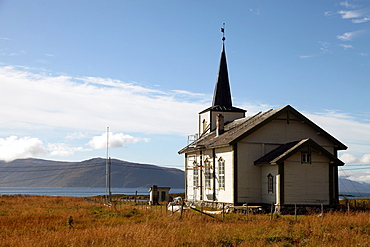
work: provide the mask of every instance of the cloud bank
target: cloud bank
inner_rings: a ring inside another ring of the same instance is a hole
[[[112,148],[125,146],[131,144],[151,141],[144,136],[149,134],[186,136],[190,134],[196,133],[197,112],[208,107],[211,102],[205,102],[204,98],[212,98],[202,94],[180,90],[164,91],[144,87],[135,83],[128,83],[108,78],[60,76],[51,76],[40,73],[35,73],[26,68],[22,68],[6,66],[0,68],[0,103],[2,107],[0,122],[0,160],[10,160],[18,158],[37,157],[41,155],[58,156],[66,157],[76,153],[106,148],[106,133],[96,135],[108,126],[115,130],[115,134],[109,132],[109,143]],[[348,146],[348,150],[340,154],[340,158],[347,163],[358,163],[367,162],[370,152],[370,123],[362,122],[346,114],[333,111],[314,113],[304,113],[307,117]],[[55,142],[43,140],[41,136],[36,136],[32,134],[44,129],[63,130],[70,134],[65,134],[64,139]],[[242,102],[238,106],[247,109],[249,115],[275,107],[261,103]],[[84,142],[78,145],[71,143],[78,140]]]
[[[40,155],[45,154],[47,150],[44,146],[42,141],[40,139],[36,138],[27,137],[19,138],[16,136],[10,136],[6,138],[0,138],[0,160],[9,161],[20,158],[25,158],[34,157]]]
[[[140,138],[121,133],[114,134],[111,132],[109,132],[108,137],[107,139],[107,133],[103,133],[103,134],[99,136],[95,136],[89,141],[88,145],[89,145],[94,149],[100,149],[107,148],[107,142],[109,148],[117,148],[122,147],[125,145],[123,144],[131,143],[135,143],[143,141],[144,142],[148,142],[151,140],[148,138]]]
[[[22,128],[29,129],[51,127],[67,128],[78,131],[85,130],[100,131],[108,125],[118,131],[142,133],[171,134],[186,135],[195,131],[192,127],[196,117],[193,113],[205,108],[207,104],[199,100],[205,96],[184,91],[167,92],[145,88],[134,83],[125,83],[121,81],[107,78],[95,78],[91,77],[77,78],[66,76],[49,76],[42,74],[33,73],[28,70],[8,66],[0,68],[0,78],[1,82],[0,101],[2,108],[2,115],[0,122],[2,128]],[[190,118],[184,116],[195,116]]]

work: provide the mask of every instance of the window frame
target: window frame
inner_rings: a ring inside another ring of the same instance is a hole
[[[225,160],[221,157],[218,161],[218,185],[219,189],[223,189],[224,190],[226,186],[225,185]]]
[[[301,152],[301,164],[307,163],[311,164],[312,156],[311,152],[307,151],[305,152]]]
[[[199,167],[197,162],[195,160],[193,163],[193,186],[194,188],[198,188],[199,186]]]
[[[206,188],[211,188],[211,181],[212,177],[211,172],[211,165],[209,160],[207,158],[204,162],[204,167],[205,165],[204,169],[205,185]]]
[[[274,188],[273,179],[274,181],[273,177],[274,177],[270,172],[267,176],[267,187],[268,193],[274,193]]]

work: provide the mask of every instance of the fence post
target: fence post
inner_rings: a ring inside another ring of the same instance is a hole
[[[350,214],[350,205],[348,201],[347,203],[347,215],[349,218]]]
[[[248,220],[249,212],[248,203],[246,203],[246,217]]]
[[[222,203],[222,221],[224,221],[225,207],[224,203]]]
[[[295,209],[294,213],[295,217],[295,221],[297,221],[297,204],[295,204]]]
[[[271,203],[271,209],[270,216],[270,220],[272,220],[273,214],[273,203]]]
[[[183,213],[184,202],[182,202],[180,214],[180,219],[182,219]]]

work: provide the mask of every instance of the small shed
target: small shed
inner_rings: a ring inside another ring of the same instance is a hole
[[[157,185],[153,185],[149,190],[150,196],[149,204],[152,205],[156,205],[161,202],[166,201],[168,202],[169,200],[169,190],[172,188],[168,187],[158,187]]]

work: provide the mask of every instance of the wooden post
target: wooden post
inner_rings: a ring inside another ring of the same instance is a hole
[[[324,208],[322,202],[321,204],[321,217],[325,216],[324,215]]]
[[[224,216],[225,212],[224,208],[225,210],[225,206],[223,202],[222,205],[222,221],[224,221]]]
[[[295,204],[295,209],[294,213],[295,217],[295,221],[297,221],[297,204]]]
[[[270,216],[270,220],[272,220],[273,214],[273,203],[271,203],[271,209]]]
[[[347,215],[349,218],[350,214],[350,205],[348,201],[347,203]]]
[[[182,202],[180,214],[180,220],[182,218],[183,214],[183,212],[184,202]]]
[[[134,199],[135,201],[135,205],[137,202],[137,194],[138,192],[136,190]]]
[[[248,220],[249,212],[248,203],[246,203],[246,217]]]

